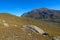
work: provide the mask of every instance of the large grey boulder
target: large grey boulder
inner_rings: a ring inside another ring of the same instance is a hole
[[[24,28],[29,29],[36,33],[38,33],[44,36],[48,35],[44,30],[34,25],[25,25],[22,27],[26,27]]]

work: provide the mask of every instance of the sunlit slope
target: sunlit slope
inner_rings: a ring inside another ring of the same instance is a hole
[[[40,20],[36,20],[28,18],[19,17],[12,15],[8,14],[4,13],[6,14],[2,13],[4,14],[0,14],[0,40],[49,40],[51,38],[47,36],[45,37],[40,34],[35,33],[30,30],[26,29],[23,28],[24,25],[35,25],[42,29],[46,32],[51,36],[60,36],[60,24],[58,23],[49,22]],[[4,25],[4,23],[5,23],[5,24]]]

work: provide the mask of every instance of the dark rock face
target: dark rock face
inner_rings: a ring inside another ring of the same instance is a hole
[[[44,8],[40,8],[42,9],[36,9],[29,12],[23,14],[22,17],[27,17],[35,19],[39,19],[48,20],[56,22],[60,22],[59,19],[60,21],[60,10],[55,10]]]

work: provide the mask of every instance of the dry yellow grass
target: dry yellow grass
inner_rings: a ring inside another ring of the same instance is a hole
[[[51,36],[60,36],[60,23],[58,23],[48,22],[40,20],[36,20],[28,18],[19,17],[12,15],[8,14],[4,13],[6,14],[2,13],[4,14],[0,14],[0,21],[1,19],[0,24],[0,40],[49,40],[50,38],[48,36],[44,37],[42,35],[38,34],[35,33],[30,30],[26,29],[24,30],[22,26],[25,25],[35,25],[39,27],[49,34]],[[2,20],[3,20],[7,21],[5,22],[8,23],[9,27],[4,26]],[[18,26],[13,26],[16,25]],[[29,34],[30,34],[30,35],[29,36]]]

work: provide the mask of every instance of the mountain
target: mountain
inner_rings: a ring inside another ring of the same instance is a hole
[[[55,38],[56,39],[57,37],[59,38],[60,37],[60,23],[48,22],[42,20],[35,20],[36,19],[26,18],[26,17],[18,17],[19,16],[11,15],[11,14],[7,14],[7,13],[0,13],[0,40],[50,40],[51,39],[52,40],[52,38]],[[41,29],[44,30],[46,33],[43,34],[41,35],[40,33],[42,33]],[[35,27],[38,27],[34,29],[34,27],[33,26],[31,27],[31,25],[34,25]],[[38,29],[40,29],[40,33],[38,32],[39,30]],[[43,35],[47,35],[47,36],[43,36]],[[37,29],[36,31],[35,29]],[[26,27],[25,27],[26,26]],[[38,31],[37,30],[38,30]],[[47,34],[46,34],[47,33]]]
[[[55,22],[60,22],[60,10],[56,10],[45,8],[38,8],[40,9],[35,9],[29,12],[24,13],[21,17],[27,17],[35,19],[45,20]]]

